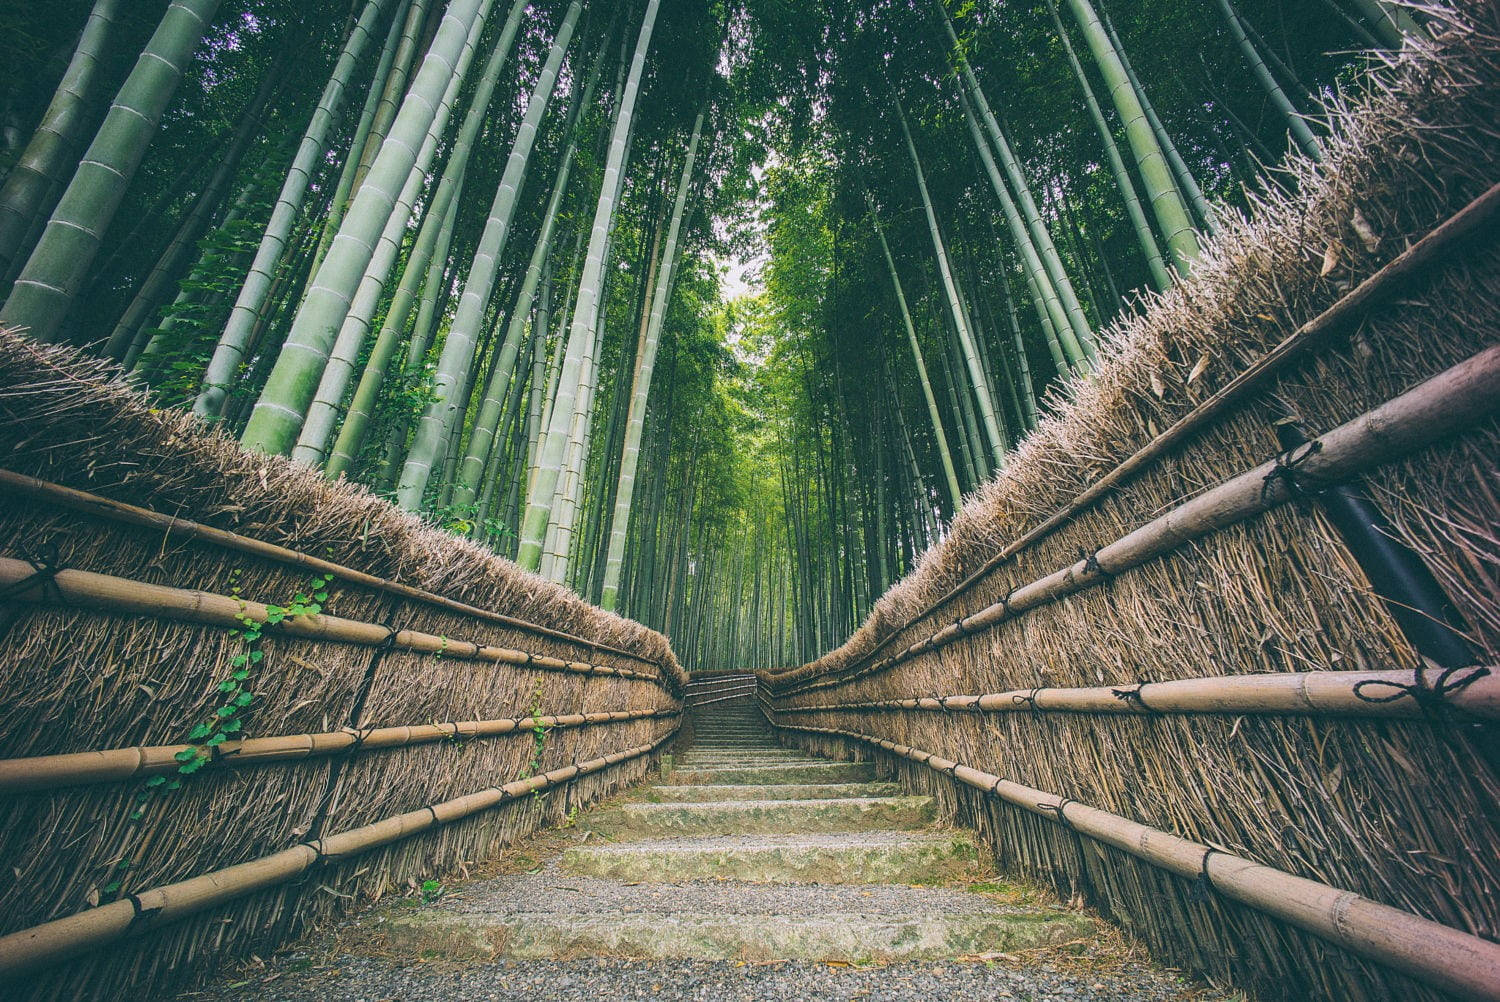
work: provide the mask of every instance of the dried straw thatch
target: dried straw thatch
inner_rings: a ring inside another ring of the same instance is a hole
[[[837,681],[967,618],[1279,452],[1272,423],[1287,410],[1319,433],[1343,424],[1500,341],[1500,260],[1492,224],[1421,279],[1405,283],[1360,322],[1295,359],[1258,392],[928,615],[929,606],[1378,269],[1500,180],[1500,13],[1492,2],[1469,1],[1428,11],[1440,31],[1375,67],[1359,93],[1329,108],[1334,127],[1323,164],[1291,162],[1286,189],[1268,185],[1248,218],[1228,221],[1188,280],[1146,303],[1107,332],[1100,375],[1083,383],[962,512],[952,530],[843,647],[804,667],[762,675],[783,724],[861,732],[928,752],[1494,940],[1500,938],[1499,789],[1481,728],[1447,719],[1393,720],[1247,714],[947,713],[896,707],[790,712],[797,706],[1154,682],[1231,675],[1349,670],[1410,672],[1423,664],[1317,506],[1288,505],[1217,531],[1111,579],[847,681]],[[1169,959],[1272,998],[1432,998],[1438,993],[1101,843],[877,749],[912,785],[936,792],[952,815],[979,826],[1004,864],[1086,897]],[[1424,557],[1466,621],[1481,665],[1500,659],[1500,432],[1493,417],[1370,475],[1365,486],[1407,544]],[[837,755],[872,753],[867,743],[787,732],[798,744]]]
[[[106,365],[0,332],[0,454],[10,470],[282,546],[580,638],[575,642],[478,618],[438,604],[335,578],[325,605],[327,616],[447,638],[450,655],[424,653],[401,640],[390,649],[269,631],[249,685],[255,695],[244,725],[248,736],[323,734],[349,726],[380,727],[616,711],[663,711],[558,728],[534,765],[533,729],[492,726],[491,736],[401,744],[245,767],[204,769],[175,792],[151,797],[139,822],[130,821],[141,779],[10,793],[0,805],[0,846],[11,870],[0,892],[0,936],[88,909],[114,877],[124,874],[122,893],[141,892],[541,772],[652,745],[675,729],[685,677],[663,636],[596,608],[478,547],[435,530],[357,487],[330,483],[285,461],[250,454],[181,414],[155,412]],[[0,608],[0,759],[179,743],[219,704],[217,687],[240,649],[225,626],[60,605],[46,586]],[[325,862],[288,884],[271,887],[18,982],[29,999],[146,996],[227,959],[264,949],[335,912],[484,857],[494,847],[641,776],[652,760],[636,757],[346,861]],[[256,601],[285,604],[309,577],[305,569],[182,534],[20,498],[0,492],[0,556]],[[628,670],[611,676],[467,658],[463,641]],[[634,653],[632,660],[595,645]]]

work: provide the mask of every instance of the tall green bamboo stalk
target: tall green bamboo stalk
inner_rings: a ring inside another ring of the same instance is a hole
[[[46,341],[61,340],[69,309],[91,275],[93,261],[183,75],[186,66],[217,11],[219,0],[175,0],[167,9],[85,153],[0,311],[0,326],[26,328],[32,337]]]
[[[1003,467],[1007,443],[1001,431],[987,387],[987,381],[973,337],[965,321],[947,253],[927,186],[925,175],[900,100],[892,90],[892,101],[912,165],[934,248],[934,252],[953,321],[972,383],[972,389],[977,397],[990,451],[996,468]]]
[[[604,251],[613,217],[620,173],[626,154],[636,100],[660,0],[647,0],[643,20],[625,87],[619,103],[621,113],[616,120],[578,292],[561,380],[537,474],[529,487],[526,511],[521,527],[518,563],[526,569],[537,570],[540,564],[554,494],[571,437],[573,411],[578,398],[582,370],[592,350],[604,267]]]
[[[952,456],[919,342],[891,251],[871,196],[866,192],[866,200],[871,221],[886,261],[899,311],[912,353],[915,367],[927,407],[953,511],[957,511],[962,505],[962,496]]]
[[[1089,0],[1067,0],[1112,95],[1156,219],[1178,272],[1186,275],[1201,252],[1191,216],[1173,177],[1155,131],[1147,119],[1138,90],[1132,84],[1121,58]]]
[[[447,445],[470,401],[458,395],[468,381],[476,343],[495,284],[496,276],[542,117],[545,113],[581,11],[581,0],[572,1],[559,27],[520,124],[473,259],[437,369],[433,391],[434,401],[419,423],[404,466],[396,496],[397,503],[411,511],[419,509],[438,451]],[[507,382],[519,345],[507,343],[510,350],[500,356]],[[464,491],[470,500],[477,485],[477,481]]]
[[[679,250],[680,232],[705,115],[700,109],[696,117],[677,190],[663,254],[663,273],[657,277],[646,334],[636,364],[619,465],[619,471],[599,605],[613,611],[617,603],[646,411],[667,306],[670,300]]]
[[[94,109],[105,81],[101,61],[114,34],[120,0],[96,0],[65,72],[36,129],[0,186],[0,295],[8,287],[17,268],[51,212],[95,118]]]
[[[341,323],[434,119],[447,107],[444,98],[471,58],[475,40],[494,0],[454,0],[449,7],[384,145],[314,278],[240,441],[248,447],[272,454],[286,454],[294,444]]]
[[[343,107],[356,68],[367,47],[378,22],[393,0],[368,0],[349,35],[306,128],[227,323],[207,367],[192,411],[201,417],[218,418],[244,355],[245,349],[269,301],[276,271],[281,267],[291,233]]]

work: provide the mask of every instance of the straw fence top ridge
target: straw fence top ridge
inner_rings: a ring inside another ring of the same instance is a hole
[[[0,329],[0,455],[6,456],[0,490],[83,525],[137,526],[159,532],[163,540],[190,540],[289,566],[334,573],[340,584],[373,589],[403,599],[580,647],[651,663],[674,692],[680,692],[687,679],[665,637],[638,624],[590,605],[566,589],[530,573],[470,541],[448,534],[346,480],[334,483],[283,458],[254,454],[183,412],[158,410],[123,380],[117,367],[66,348],[39,344]],[[77,561],[81,569],[121,573],[108,566],[108,551]]]

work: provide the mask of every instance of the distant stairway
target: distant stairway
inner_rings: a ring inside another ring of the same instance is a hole
[[[583,815],[545,851],[519,858],[526,871],[466,882],[430,902],[407,902],[366,915],[339,931],[337,947],[320,959],[332,977],[314,978],[317,964],[292,980],[278,977],[279,994],[233,993],[238,998],[325,999],[399,997],[425,978],[491,998],[512,997],[496,990],[526,987],[527,998],[880,998],[881,973],[915,970],[948,999],[1005,997],[1015,979],[1037,988],[1036,977],[975,962],[934,968],[933,961],[1005,959],[1045,955],[1101,941],[1101,924],[1086,914],[1043,903],[1039,893],[997,882],[980,861],[972,833],[936,826],[932,798],[903,795],[895,783],[878,781],[873,764],[829,761],[780,747],[753,701],[744,699],[703,707],[694,713],[692,743],[666,765],[662,779]],[[1140,970],[1127,990],[1111,981],[1109,998],[1196,998],[1156,972]],[[549,975],[598,982],[584,994],[546,994]],[[1077,980],[1047,965],[1040,977],[1094,988],[1097,974]],[[843,967],[867,984],[818,985]],[[685,969],[696,989],[674,994]],[[288,982],[306,979],[308,993],[299,995]],[[319,959],[304,943],[303,962]]]

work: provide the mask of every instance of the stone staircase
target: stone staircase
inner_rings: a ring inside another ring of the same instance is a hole
[[[382,937],[402,955],[531,958],[598,956],[761,961],[800,960],[863,963],[1007,952],[1065,942],[1092,931],[1092,922],[1078,913],[1001,904],[966,889],[988,877],[970,833],[935,828],[932,798],[903,795],[897,785],[877,780],[872,764],[828,761],[779,747],[755,704],[746,700],[714,705],[696,715],[692,743],[664,766],[662,781],[580,816],[583,843],[566,848],[543,873],[471,884],[451,899],[391,917]]]
[[[257,995],[252,975],[229,985],[238,991],[195,993],[194,998],[343,1000],[440,997],[423,993],[462,984],[481,997],[542,999],[679,998],[760,998],[887,997],[854,984],[817,987],[830,969],[892,964],[888,974],[924,978],[947,998],[1029,997],[1039,974],[984,963],[935,963],[1091,954],[1104,941],[1098,920],[1047,902],[1043,894],[996,880],[969,832],[938,826],[932,798],[905,795],[867,763],[833,762],[780,747],[752,701],[702,707],[694,716],[692,738],[664,762],[661,779],[580,815],[573,826],[502,858],[501,873],[465,881],[426,901],[414,896],[358,916],[319,945],[303,943],[291,962],[307,965],[289,978],[286,961],[263,979],[276,982]],[[1110,976],[1111,998],[1186,998],[1171,981],[1126,961],[1133,971],[1125,984]],[[1078,979],[1046,963],[1039,977],[1099,989],[1094,967]],[[580,976],[591,988],[550,995],[557,977],[572,986]],[[700,987],[676,994],[684,977]]]

